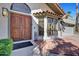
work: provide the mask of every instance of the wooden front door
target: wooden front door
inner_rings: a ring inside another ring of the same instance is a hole
[[[21,40],[27,40],[31,39],[32,35],[32,20],[31,16],[21,14],[15,13],[10,13],[10,33],[11,37],[14,41]]]

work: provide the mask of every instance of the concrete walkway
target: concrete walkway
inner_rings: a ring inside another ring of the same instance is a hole
[[[63,36],[63,38],[66,42],[70,42],[78,47],[79,47],[79,35],[77,34],[72,34],[74,35],[69,35]]]

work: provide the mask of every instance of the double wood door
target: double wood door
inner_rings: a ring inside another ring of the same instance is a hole
[[[31,16],[21,14],[17,13],[10,13],[10,33],[11,37],[14,41],[21,40],[27,40],[31,39],[32,35],[32,20]]]

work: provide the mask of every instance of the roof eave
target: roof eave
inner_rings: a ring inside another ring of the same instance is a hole
[[[64,15],[65,14],[64,10],[60,7],[58,3],[46,3],[47,6],[51,9],[57,14],[60,15]],[[54,8],[53,9],[53,7],[54,7]]]

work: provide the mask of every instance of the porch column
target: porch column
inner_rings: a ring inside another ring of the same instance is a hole
[[[47,38],[47,17],[44,17],[44,40],[48,39]]]

